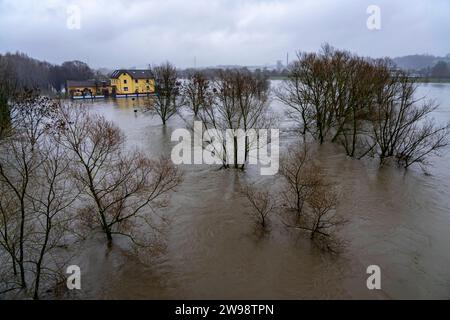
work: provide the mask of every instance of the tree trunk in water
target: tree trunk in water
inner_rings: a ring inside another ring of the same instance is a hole
[[[237,138],[236,136],[233,138],[234,142],[234,166],[237,170],[238,166],[238,145]]]
[[[19,249],[19,261],[18,261],[20,272],[21,282],[21,286],[22,288],[26,288],[25,272],[24,267],[24,249],[23,247],[25,227],[25,212],[24,205],[25,207],[23,200],[21,200],[21,219],[20,228]]]
[[[112,234],[112,233],[109,227],[105,227],[105,231],[104,229],[107,238],[108,244],[108,246],[111,246],[112,244],[112,239],[113,241]]]
[[[37,269],[36,275],[36,279],[33,298],[35,300],[39,300],[39,296],[38,292],[39,292],[40,281],[41,267],[40,263],[39,263],[36,269]]]
[[[297,215],[299,216],[301,215],[302,207],[300,196],[297,196]]]
[[[16,277],[17,275],[17,269],[16,265],[15,256],[11,254],[12,261],[13,265],[13,272]]]

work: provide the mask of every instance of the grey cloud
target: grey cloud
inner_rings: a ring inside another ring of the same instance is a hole
[[[421,0],[345,0],[341,1],[323,0],[286,1],[268,0],[227,0],[200,0],[194,1],[170,0],[166,1],[122,0],[80,0],[68,1],[58,0],[30,1],[0,0],[0,52],[20,50],[34,57],[57,63],[71,59],[85,60],[94,66],[119,67],[140,66],[170,60],[181,67],[192,66],[195,56],[199,65],[235,64],[258,65],[275,62],[288,52],[292,55],[297,50],[317,50],[323,42],[328,42],[337,47],[348,49],[367,56],[394,56],[417,53],[446,54],[450,52],[448,37],[450,29],[450,1],[444,0],[425,1]],[[366,8],[373,3],[381,8],[382,28],[376,32],[366,29]],[[67,9],[68,4],[78,5],[81,10],[82,27],[79,31],[66,29]]]

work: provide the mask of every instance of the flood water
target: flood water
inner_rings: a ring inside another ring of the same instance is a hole
[[[184,166],[185,180],[172,197],[170,206],[160,212],[171,219],[165,235],[166,251],[151,257],[144,262],[118,243],[108,250],[105,240],[99,236],[85,242],[82,254],[73,262],[82,268],[82,290],[74,297],[109,299],[290,299],[343,298],[348,299],[450,298],[450,149],[446,150],[441,158],[433,158],[427,174],[417,167],[406,171],[393,167],[378,168],[376,161],[361,161],[349,159],[336,146],[325,146],[319,149],[317,159],[325,168],[327,173],[338,186],[342,197],[338,210],[351,221],[338,233],[347,245],[338,257],[322,252],[310,243],[306,236],[284,227],[277,215],[270,216],[270,234],[260,235],[250,215],[250,207],[239,191],[242,184],[251,181],[276,187],[276,178],[260,176],[255,168],[240,172],[204,166]],[[170,142],[171,131],[185,126],[181,118],[172,118],[164,129],[157,117],[135,111],[141,102],[128,99],[92,101],[87,103],[91,109],[114,121],[124,130],[130,145],[137,145],[153,156],[169,154],[174,143]],[[442,106],[433,114],[438,121],[450,121],[450,84],[429,84],[420,86],[418,93],[434,99]],[[382,290],[369,291],[366,286],[366,268],[370,265],[379,265],[382,273]],[[281,121],[280,143],[285,146],[296,139],[288,121]],[[283,107],[273,101],[271,110],[283,115]]]

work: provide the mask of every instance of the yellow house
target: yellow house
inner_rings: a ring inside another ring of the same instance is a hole
[[[113,94],[118,95],[124,95],[147,94],[153,94],[155,89],[154,81],[152,78],[150,70],[115,70],[111,75],[111,85],[113,89]]]

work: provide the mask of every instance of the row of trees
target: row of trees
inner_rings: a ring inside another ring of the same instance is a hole
[[[248,158],[250,149],[257,147],[255,139],[245,138],[243,142],[239,139],[239,132],[254,129],[261,129],[270,128],[274,119],[268,114],[269,96],[269,82],[267,77],[258,76],[244,69],[222,70],[217,70],[213,77],[209,77],[202,71],[196,71],[187,75],[187,79],[181,80],[177,78],[177,69],[169,63],[151,68],[155,79],[155,98],[150,98],[147,109],[159,116],[164,124],[173,116],[180,113],[181,108],[187,108],[193,112],[195,119],[202,122],[204,129],[214,129],[223,134],[221,147],[212,151],[217,159],[221,160],[224,168],[232,167],[243,169]],[[234,143],[231,147],[225,143],[226,129],[231,130]],[[239,149],[244,150],[244,161],[238,161],[238,153]],[[208,145],[212,141],[205,141]]]
[[[428,76],[433,78],[442,79],[450,79],[450,66],[447,62],[443,61],[438,61],[429,71],[427,75]]]
[[[255,68],[250,69],[244,66],[227,66],[209,67],[200,69],[188,68],[183,70],[179,70],[178,74],[181,78],[186,79],[192,76],[192,75],[200,70],[202,74],[209,78],[213,78],[217,72],[224,70],[234,70],[239,69],[243,71],[253,73],[258,77],[277,78],[282,78],[288,76],[288,70],[285,65],[280,64],[276,69],[263,67],[263,68]]]
[[[408,68],[404,68],[404,70],[407,70],[412,76],[421,78],[423,81],[427,82],[431,80],[448,81],[450,78],[450,63],[448,59],[435,61],[436,57],[431,56],[430,58],[432,61],[428,63],[430,65],[420,68],[414,67]]]
[[[64,250],[65,246],[74,244],[80,235],[86,236],[94,231],[103,232],[107,243],[111,246],[114,236],[126,237],[138,245],[151,245],[150,241],[158,227],[152,218],[154,210],[167,204],[169,194],[182,180],[181,172],[166,158],[150,159],[137,149],[126,149],[124,133],[115,125],[101,116],[90,114],[83,106],[61,104],[30,90],[24,90],[8,100],[11,120],[0,141],[0,293],[19,292],[37,299],[43,291],[61,280],[70,250]]]
[[[448,144],[447,136],[450,128],[450,124],[437,125],[429,115],[438,107],[434,102],[416,96],[417,85],[404,72],[396,70],[389,60],[368,60],[345,51],[335,50],[326,44],[320,53],[300,53],[297,60],[289,66],[289,76],[274,91],[275,97],[289,108],[288,115],[298,123],[301,135],[305,138],[312,137],[321,144],[328,141],[340,144],[348,156],[360,159],[367,156],[379,157],[381,163],[392,160],[407,168],[415,163],[426,164],[429,154],[436,154]],[[205,128],[213,128],[222,131],[226,129],[239,130],[260,129],[267,128],[273,123],[268,115],[269,86],[267,77],[262,77],[243,69],[216,71],[212,77],[200,71],[193,72],[182,82],[177,79],[177,70],[169,63],[153,68],[156,82],[156,98],[151,100],[148,107],[160,116],[164,124],[183,107],[189,107],[197,119],[201,120]],[[251,143],[246,141],[246,151],[251,147]],[[224,145],[223,159],[227,151]]]

